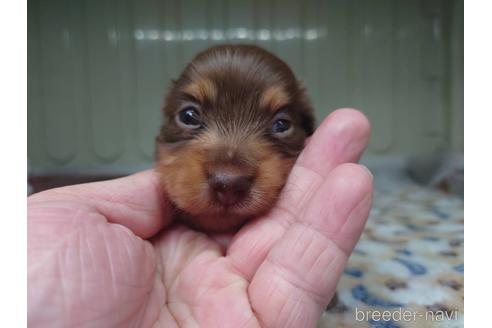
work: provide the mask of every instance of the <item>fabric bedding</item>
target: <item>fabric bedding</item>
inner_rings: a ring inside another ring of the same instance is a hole
[[[463,253],[463,199],[456,196],[414,184],[403,174],[389,175],[375,169],[375,192],[374,205],[364,232],[351,257],[337,288],[338,300],[334,301],[336,305],[324,313],[319,323],[318,327],[385,327],[389,328],[406,327],[463,327],[463,303],[464,262]]]

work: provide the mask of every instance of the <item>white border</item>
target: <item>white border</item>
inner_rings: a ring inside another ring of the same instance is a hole
[[[492,77],[491,62],[492,58],[491,43],[491,4],[486,1],[469,1],[465,2],[465,125],[466,171],[467,179],[465,188],[466,216],[465,230],[466,284],[466,320],[470,327],[479,327],[488,321],[490,286],[491,271],[490,261],[492,217],[490,208],[492,191],[491,171],[492,125],[491,113]],[[1,259],[3,263],[1,272],[0,287],[2,297],[0,322],[2,327],[17,327],[26,325],[26,226],[25,222],[26,164],[26,3],[21,1],[5,1],[0,4],[0,29],[2,44],[0,85],[2,92],[2,108],[3,122],[0,134],[2,154],[2,172],[4,176],[1,196],[4,212],[2,218]]]
[[[464,95],[465,103],[465,168],[466,172],[465,197],[465,319],[469,327],[480,327],[490,320],[491,288],[492,268],[491,264],[492,238],[492,199],[492,181],[491,177],[492,165],[492,132],[492,85],[491,80],[492,74],[491,63],[492,57],[491,32],[491,19],[492,5],[487,1],[467,1],[465,3],[465,91]]]
[[[26,280],[26,192],[27,188],[26,179],[26,166],[27,160],[26,149],[27,137],[26,133],[27,93],[26,46],[27,24],[26,20],[27,10],[25,1],[1,1],[0,6],[0,38],[2,46],[0,53],[0,65],[1,115],[2,123],[0,128],[1,166],[2,181],[0,194],[2,214],[0,218],[1,222],[0,253],[1,268],[0,279],[1,302],[0,307],[0,327],[19,327],[26,326],[26,299],[27,295]]]

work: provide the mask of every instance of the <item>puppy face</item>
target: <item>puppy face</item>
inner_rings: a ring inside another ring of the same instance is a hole
[[[181,212],[182,216],[197,228],[209,231],[220,231],[236,229],[246,220],[271,208],[284,184],[296,157],[303,148],[305,138],[313,132],[313,120],[312,111],[304,92],[299,86],[292,72],[286,64],[272,54],[258,47],[243,45],[225,45],[211,48],[197,55],[174,84],[167,96],[164,111],[166,120],[157,139],[157,167],[170,198]]]

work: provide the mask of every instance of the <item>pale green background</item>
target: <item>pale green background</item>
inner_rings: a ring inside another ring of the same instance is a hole
[[[242,1],[212,0],[208,1],[130,0],[28,0],[28,156],[33,173],[127,173],[152,165],[154,139],[161,121],[161,108],[166,87],[194,54],[212,44],[228,42],[253,42],[273,51],[289,63],[300,79],[304,80],[315,106],[318,122],[336,107],[354,106],[364,111],[372,122],[373,132],[367,156],[390,156],[429,153],[444,149],[463,151],[463,1],[441,0],[268,0]]]

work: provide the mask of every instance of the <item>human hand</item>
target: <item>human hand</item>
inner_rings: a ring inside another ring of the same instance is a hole
[[[372,177],[365,168],[356,163],[366,146],[369,134],[369,121],[359,112],[343,108],[331,114],[317,130],[296,162],[278,202],[268,214],[249,223],[234,235],[206,235],[172,222],[172,212],[156,173],[148,171],[120,179],[54,189],[28,197],[28,326],[33,327],[152,327],[313,327],[335,291],[336,285],[348,258],[363,229],[372,201]]]

